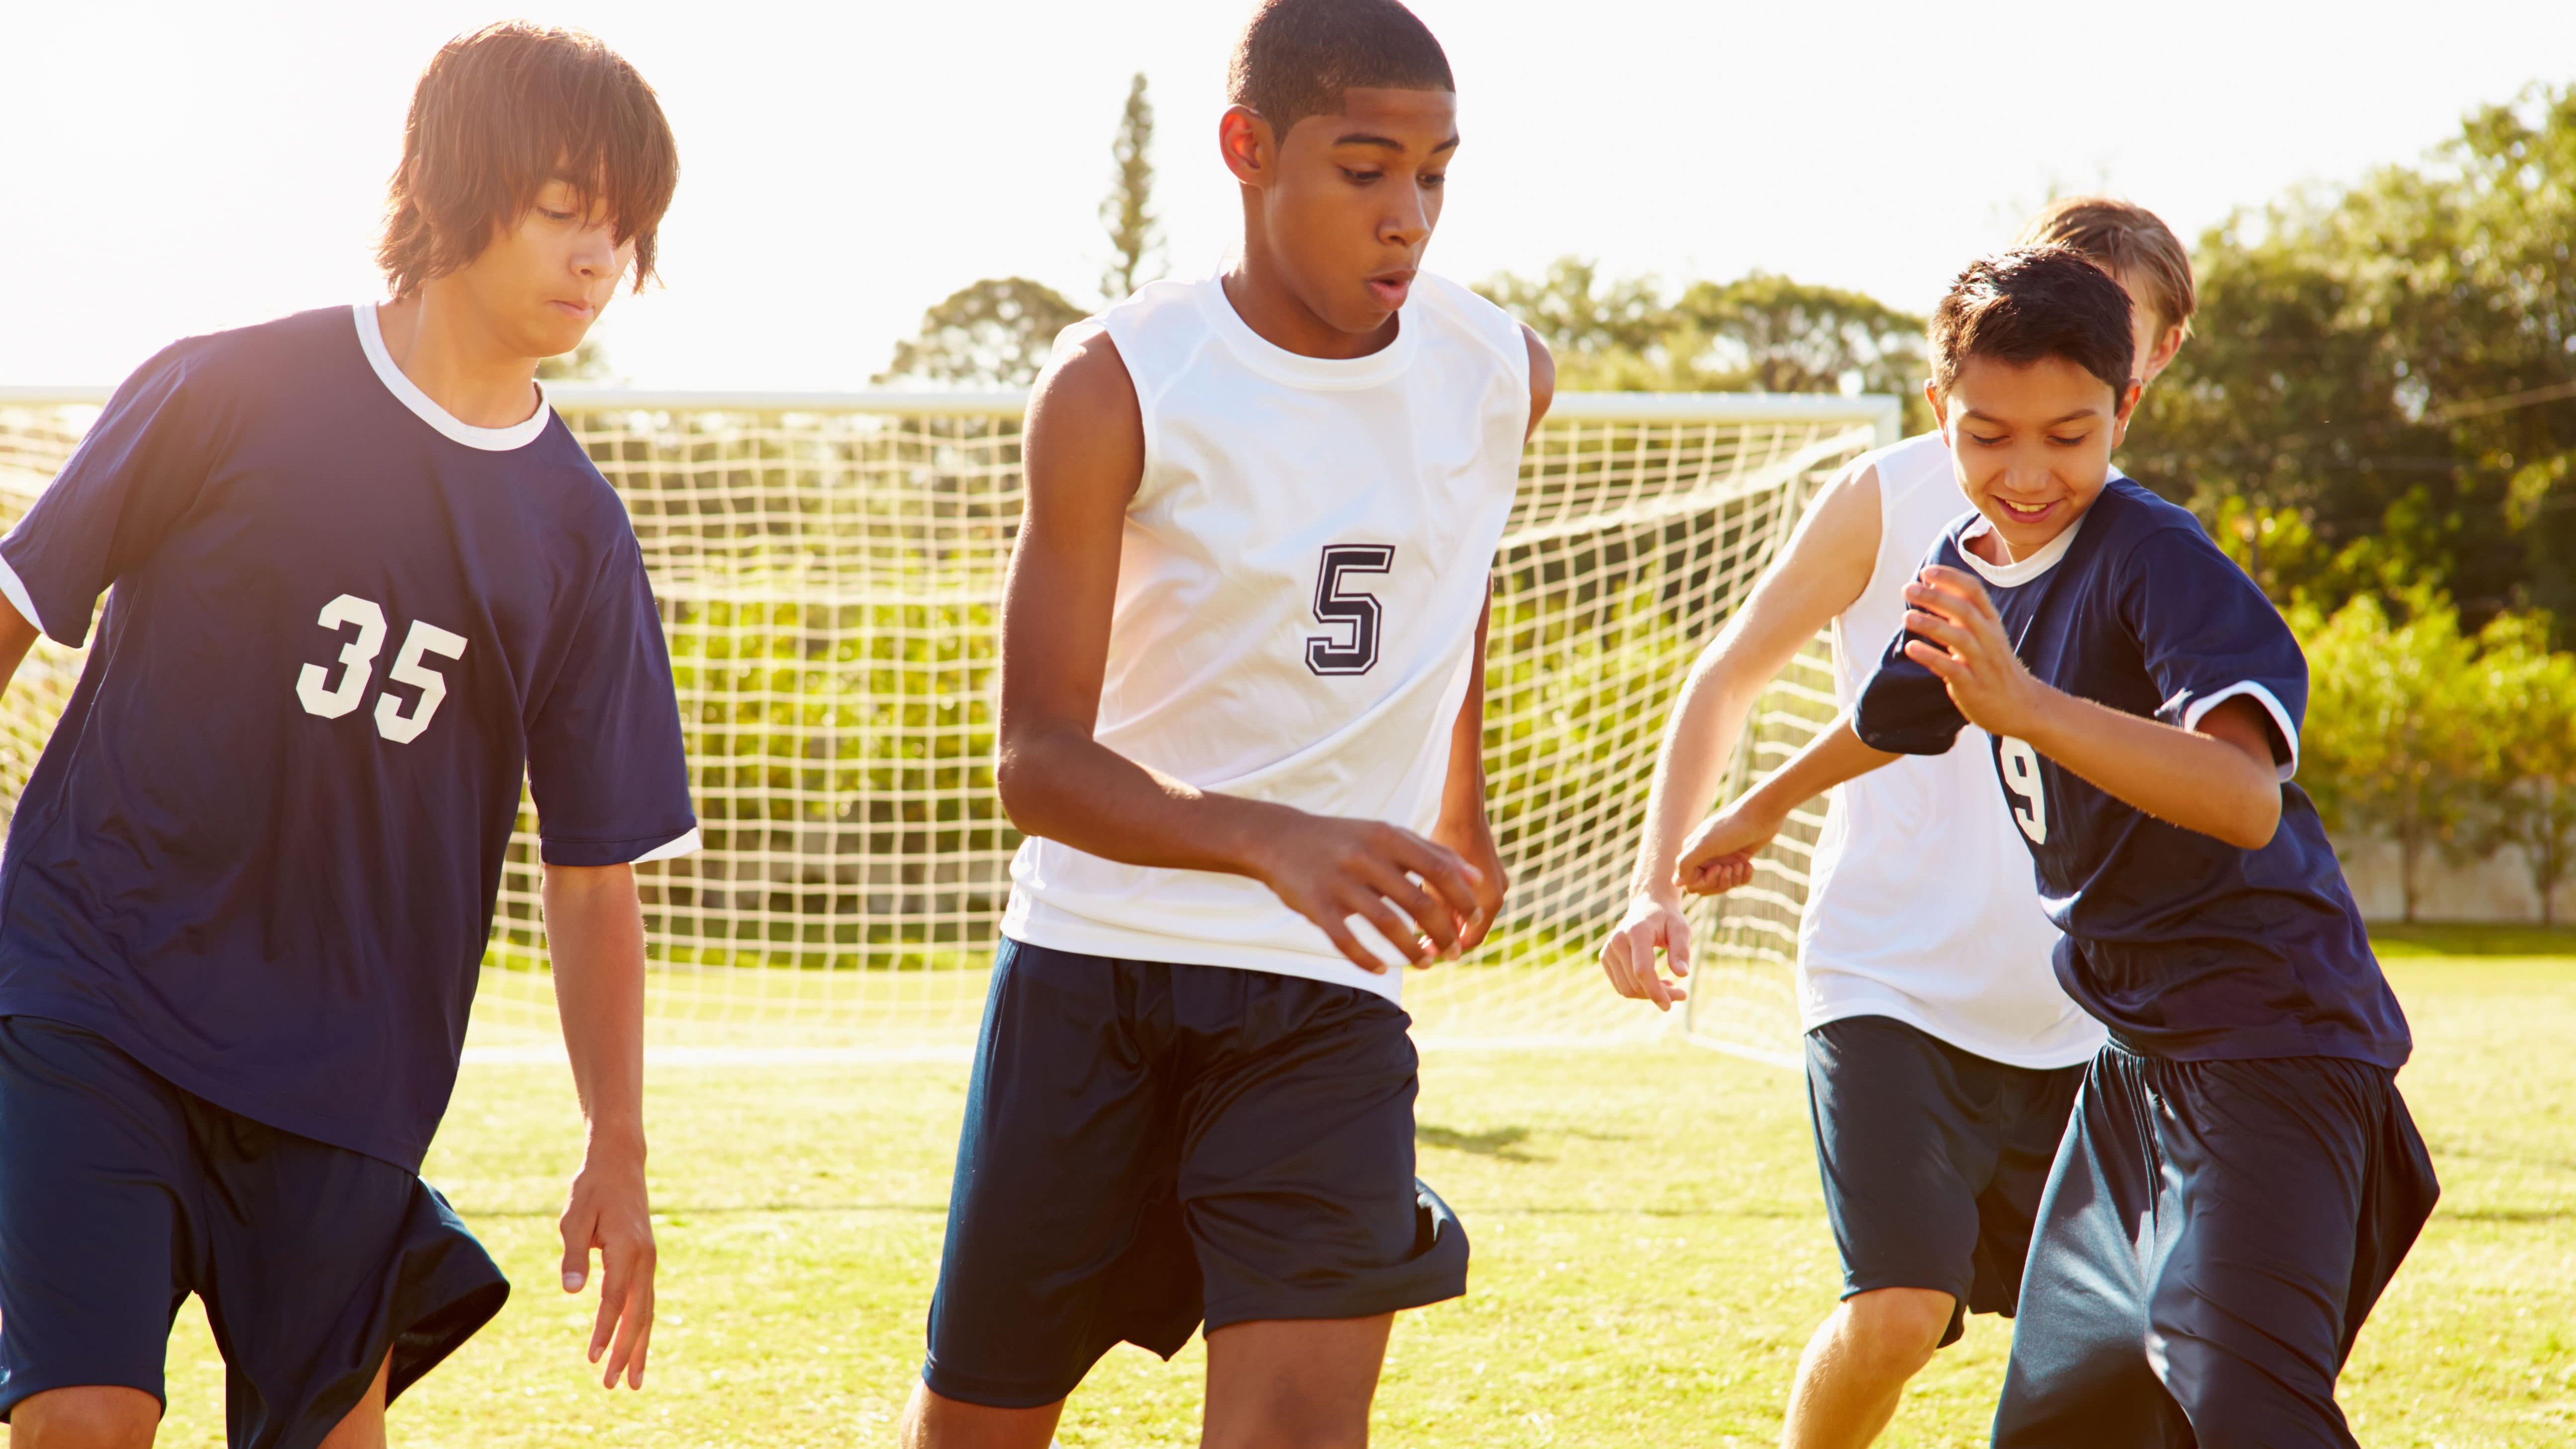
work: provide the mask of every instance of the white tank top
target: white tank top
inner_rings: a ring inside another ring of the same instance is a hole
[[[1491,564],[1516,493],[1530,401],[1528,355],[1516,322],[1465,288],[1427,273],[1417,275],[1390,345],[1367,357],[1337,361],[1294,355],[1262,339],[1235,312],[1218,280],[1156,283],[1065,335],[1105,329],[1124,361],[1141,407],[1146,461],[1128,510],[1096,738],[1119,754],[1204,789],[1427,832],[1435,826]],[[1099,956],[1244,968],[1340,983],[1399,999],[1404,970],[1392,946],[1354,917],[1354,932],[1396,968],[1380,976],[1354,967],[1322,932],[1255,880],[1230,874],[1123,865],[1033,836],[1018,851],[1003,932],[1029,944]]]
[[[1800,928],[1799,994],[1804,1028],[1863,1014],[1893,1017],[1976,1055],[2022,1067],[2057,1067],[2089,1059],[2107,1035],[2057,984],[2051,958],[2060,935],[2041,910],[2032,863],[1995,778],[1987,736],[1972,725],[1945,755],[1906,757],[1835,790],[1813,860],[1810,895]],[[1936,432],[1866,455],[1851,466],[1877,470],[1882,535],[1871,578],[1859,598],[1833,622],[1832,647],[1838,701],[1848,710],[1902,625],[1904,589],[1944,530],[1968,510],[1956,481],[1949,449]]]

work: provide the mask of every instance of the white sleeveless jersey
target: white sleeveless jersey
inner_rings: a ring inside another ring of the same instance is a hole
[[[1834,791],[1814,858],[1809,900],[1801,922],[1799,993],[1804,1028],[1863,1014],[1893,1017],[1976,1055],[2024,1067],[2056,1067],[2089,1059],[2107,1033],[2057,985],[2052,960],[2059,933],[2042,911],[2031,860],[1996,779],[1987,736],[1972,725],[1946,755],[1904,757]],[[1864,456],[1852,468],[1876,468],[1882,532],[1872,575],[1860,597],[1833,622],[1832,649],[1838,701],[1848,711],[1902,625],[1903,591],[1947,526],[1967,511],[1943,437],[1934,432]]]
[[[1325,815],[1379,819],[1424,834],[1436,825],[1455,718],[1465,698],[1490,566],[1514,498],[1530,407],[1528,353],[1518,325],[1496,307],[1444,278],[1419,274],[1401,311],[1395,341],[1369,357],[1335,361],[1292,354],[1262,339],[1235,312],[1218,280],[1155,283],[1066,335],[1104,329],[1122,356],[1141,406],[1146,461],[1127,515],[1096,739],[1123,756],[1199,787]],[[1255,880],[1230,874],[1124,865],[1032,836],[1016,855],[1004,933],[1030,944],[1100,956],[1254,969],[1339,983],[1398,999],[1404,971],[1391,945],[1354,918],[1358,936],[1397,967],[1380,976],[1354,967],[1322,932]]]

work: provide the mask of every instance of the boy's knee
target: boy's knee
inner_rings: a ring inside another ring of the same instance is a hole
[[[1929,1361],[1951,1322],[1958,1300],[1948,1293],[1916,1288],[1886,1288],[1866,1291],[1844,1300],[1841,1308],[1850,1352],[1874,1365],[1909,1375]]]
[[[8,1437],[9,1449],[150,1449],[163,1408],[153,1395],[130,1387],[95,1385],[50,1390],[29,1397],[11,1410]]]

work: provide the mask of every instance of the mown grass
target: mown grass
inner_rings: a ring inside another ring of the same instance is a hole
[[[503,1318],[394,1409],[396,1442],[416,1446],[774,1446],[883,1444],[917,1364],[965,1078],[955,1065],[658,1069],[651,1084],[664,1310],[646,1393],[604,1395],[578,1358],[587,1306],[555,1291],[552,1216],[579,1142],[568,1080],[558,1066],[472,1066],[428,1165],[520,1286]],[[1795,1076],[1683,1045],[1429,1055],[1419,1113],[1422,1171],[1462,1213],[1476,1244],[1472,1295],[1402,1319],[1379,1403],[1379,1442],[1403,1446],[1672,1446],[1772,1444],[1795,1352],[1832,1301],[1837,1281]],[[2390,966],[2418,1030],[2419,1053],[2402,1080],[2446,1181],[2443,1207],[2364,1335],[2343,1396],[2362,1440],[2375,1446],[2551,1446],[2576,1440],[2576,1063],[2576,960],[2405,954]],[[1195,1345],[1170,1367],[1130,1348],[1111,1355],[1075,1400],[1061,1437],[1068,1448],[1193,1444],[1201,1362]],[[1982,1318],[1922,1378],[1886,1442],[1906,1446],[1981,1444],[2009,1336]],[[220,1443],[220,1369],[193,1305],[173,1342],[169,1445]]]

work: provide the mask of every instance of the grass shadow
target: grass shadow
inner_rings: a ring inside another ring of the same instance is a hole
[[[1521,1146],[1530,1136],[1530,1128],[1517,1126],[1503,1127],[1480,1133],[1466,1133],[1434,1125],[1418,1124],[1415,1131],[1416,1143],[1492,1157],[1504,1161],[1526,1163],[1553,1160],[1524,1151]]]

